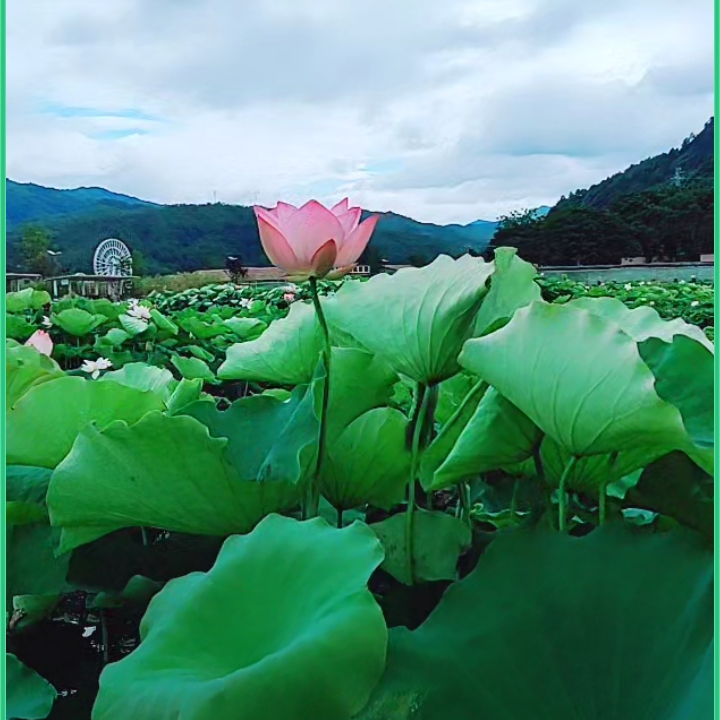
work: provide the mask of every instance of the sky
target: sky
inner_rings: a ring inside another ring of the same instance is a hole
[[[587,187],[647,157],[679,145],[692,132],[698,133],[713,112],[713,0],[427,0],[21,0],[7,5],[7,174],[13,180],[59,187],[98,186],[162,203],[220,202],[272,206],[280,199],[298,204],[313,198],[329,203],[348,196],[353,204],[377,211],[393,211],[427,222],[445,223],[492,219],[515,210],[553,204],[564,194]]]

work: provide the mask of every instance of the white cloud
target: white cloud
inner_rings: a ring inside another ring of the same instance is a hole
[[[279,197],[299,202],[314,194],[329,202],[345,192],[366,206],[438,222],[468,221],[556,200],[562,194],[597,181],[649,155],[663,151],[703,125],[712,112],[712,5],[705,0],[584,0],[418,0],[411,4],[404,0],[246,0],[26,0],[8,6],[8,175],[14,179],[65,187],[93,184],[163,202],[206,202],[214,197],[227,202],[273,202]],[[159,120],[101,115],[130,109]],[[99,116],[73,112],[71,108],[96,108]]]

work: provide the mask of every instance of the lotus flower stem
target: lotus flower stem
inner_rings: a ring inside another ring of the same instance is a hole
[[[309,281],[312,299],[317,319],[322,331],[324,343],[323,353],[326,375],[323,387],[323,394],[319,436],[318,453],[315,475],[309,493],[309,499],[306,516],[308,518],[317,516],[319,509],[320,494],[319,492],[322,463],[325,452],[327,421],[327,412],[329,396],[331,355],[331,347],[327,322],[319,298],[317,282],[317,278],[311,277]]]
[[[416,411],[413,415],[411,422],[412,437],[411,446],[411,465],[408,489],[408,499],[406,513],[405,535],[407,564],[407,574],[412,584],[414,575],[413,550],[413,525],[415,506],[415,494],[419,459],[420,443],[428,407],[428,400],[430,396],[427,386],[423,383],[418,383],[416,395]]]
[[[471,509],[469,485],[467,482],[463,482],[458,486],[459,502],[459,507],[461,508],[460,517],[461,519],[470,525],[472,524],[471,517]]]
[[[564,532],[566,528],[566,494],[565,490],[567,480],[577,460],[576,456],[572,456],[569,460],[564,469],[560,480],[558,492],[558,514],[558,527],[559,531]]]

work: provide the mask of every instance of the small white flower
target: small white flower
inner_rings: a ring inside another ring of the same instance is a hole
[[[680,280],[678,284],[682,285],[686,283],[685,282],[684,280]]]
[[[152,318],[150,311],[147,307],[137,304],[132,306],[127,310],[127,315],[137,319],[146,320],[151,320]]]
[[[632,288],[632,287],[631,283],[627,283],[624,285],[624,289],[627,291],[631,290]]]
[[[655,305],[655,301],[650,301],[649,305],[652,306],[654,306]]]
[[[52,327],[53,324],[51,320],[48,316],[43,316],[41,323],[44,327],[48,328]]]
[[[101,371],[112,367],[112,362],[108,359],[100,357],[95,361],[85,360],[80,369],[85,372],[91,375],[92,379],[97,379]]]
[[[240,307],[242,308],[249,309],[252,305],[254,300],[250,299],[244,298],[240,300]]]
[[[646,282],[644,281],[640,281],[639,284],[640,285],[642,286],[646,284]]]
[[[693,300],[690,304],[691,307],[696,307],[701,303],[697,300]]]

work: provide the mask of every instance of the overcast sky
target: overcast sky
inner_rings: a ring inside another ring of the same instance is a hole
[[[284,0],[17,0],[7,4],[8,175],[11,179],[60,187],[94,185],[164,203],[221,201],[273,205],[278,198],[298,203],[313,197],[329,203],[348,195],[353,203],[375,210],[391,210],[430,222],[464,222],[554,202],[563,194],[593,184],[639,160],[680,144],[690,132],[699,132],[713,112],[713,0]]]

